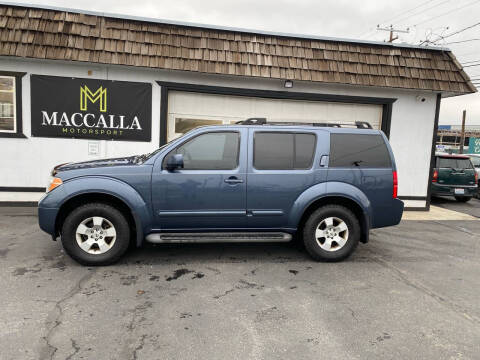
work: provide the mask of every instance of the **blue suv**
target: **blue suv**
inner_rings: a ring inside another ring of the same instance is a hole
[[[303,240],[306,249],[314,260],[339,261],[349,256],[360,242],[368,242],[370,229],[396,225],[401,221],[404,203],[397,198],[397,174],[393,154],[386,137],[380,130],[296,125],[243,125],[209,126],[198,128],[146,155],[64,164],[53,168],[50,186],[38,206],[40,227],[55,239],[60,236],[64,249],[73,258],[84,265],[107,265],[115,262],[126,252],[131,243],[141,247],[144,240],[154,243],[212,242],[249,242],[290,241],[294,235]]]

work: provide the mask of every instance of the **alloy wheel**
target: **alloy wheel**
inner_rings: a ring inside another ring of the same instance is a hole
[[[107,219],[102,217],[97,216],[95,217],[90,217],[82,221],[78,226],[76,230],[76,239],[77,243],[82,250],[88,253],[97,255],[102,254],[110,250],[114,244],[117,236],[115,228],[111,222]]]
[[[348,226],[342,219],[335,217],[329,217],[322,220],[317,227],[315,233],[315,238],[319,246],[324,250],[332,252],[340,250],[347,242],[349,234]]]

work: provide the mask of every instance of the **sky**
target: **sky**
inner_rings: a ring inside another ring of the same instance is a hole
[[[460,62],[468,66],[480,61],[480,24],[454,35],[451,34],[480,22],[480,0],[405,0],[401,1],[375,0],[350,1],[344,0],[163,0],[84,0],[80,2],[71,0],[15,0],[19,3],[49,5],[79,9],[146,17],[252,29],[312,35],[381,41],[388,38],[389,32],[377,30],[377,25],[403,30],[408,29],[409,33],[398,33],[399,39],[395,41],[416,44],[426,40],[451,49]],[[462,110],[467,110],[467,125],[480,125],[480,93],[442,99],[440,118],[440,124],[461,124]],[[480,66],[470,66],[464,69],[469,76],[480,80]]]

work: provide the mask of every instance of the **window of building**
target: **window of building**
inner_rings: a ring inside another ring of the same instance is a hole
[[[239,132],[211,132],[194,137],[178,147],[165,157],[164,167],[169,156],[173,154],[183,154],[184,160],[184,170],[231,170],[238,167],[240,136]]]
[[[16,78],[13,76],[0,76],[0,132],[9,133],[16,133],[16,95],[15,86]]]
[[[347,134],[331,134],[330,143],[330,167],[348,167],[391,168],[392,164],[389,153],[383,138],[381,135]]]
[[[0,137],[12,137],[25,138],[22,132],[22,113],[21,96],[22,90],[21,88],[22,78],[26,73],[0,71]]]
[[[191,130],[201,126],[214,125],[222,125],[224,121],[215,119],[204,119],[182,118],[175,118],[174,130],[175,134],[175,138],[180,136]]]
[[[256,132],[254,140],[254,167],[259,170],[280,170],[309,169],[312,165],[314,156],[316,136],[314,134],[300,133],[276,132],[272,133],[264,132]]]

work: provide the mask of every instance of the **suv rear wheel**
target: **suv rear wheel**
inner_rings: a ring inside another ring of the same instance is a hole
[[[130,231],[128,222],[122,212],[109,205],[101,203],[88,203],[75,209],[68,214],[62,226],[62,234],[61,238],[64,249],[73,259],[84,265],[108,265],[117,261],[125,252],[128,248],[130,241]]]
[[[348,257],[355,249],[358,244],[360,236],[360,226],[358,220],[351,210],[343,206],[337,205],[327,205],[318,209],[311,214],[306,223],[303,230],[303,236],[305,247],[312,258],[318,261],[339,261]]]

